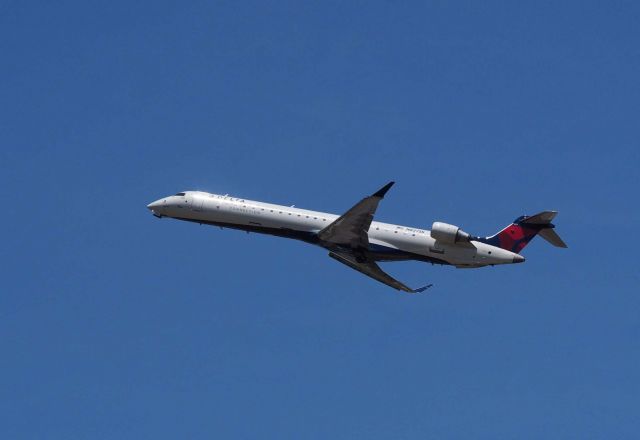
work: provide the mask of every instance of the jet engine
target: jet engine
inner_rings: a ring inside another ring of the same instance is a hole
[[[449,244],[453,244],[463,242],[469,242],[471,238],[470,234],[463,231],[457,226],[444,223],[440,222],[434,222],[431,229],[431,237],[440,242]]]

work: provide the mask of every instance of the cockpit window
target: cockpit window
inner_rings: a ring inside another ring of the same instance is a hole
[[[184,192],[180,192],[180,193],[175,194],[175,196],[185,196],[185,193]]]

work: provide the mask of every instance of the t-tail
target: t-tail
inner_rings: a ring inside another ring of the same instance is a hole
[[[554,246],[564,248],[568,247],[554,230],[555,226],[551,222],[557,214],[557,211],[544,211],[531,216],[522,216],[518,218],[511,224],[493,236],[477,239],[481,242],[505,249],[515,253],[520,253],[529,242],[537,235],[539,235]]]

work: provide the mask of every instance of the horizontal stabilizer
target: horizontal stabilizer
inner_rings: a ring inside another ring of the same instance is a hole
[[[524,224],[549,224],[555,217],[559,213],[556,211],[544,211],[539,213],[532,216],[527,217],[521,221]]]
[[[554,246],[564,248],[568,247],[555,231],[554,229],[550,228],[546,229],[542,229],[538,234],[547,241]]]

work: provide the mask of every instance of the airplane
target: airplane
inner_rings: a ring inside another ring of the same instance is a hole
[[[496,234],[486,237],[472,236],[457,226],[441,222],[434,222],[430,230],[373,221],[374,215],[380,202],[393,185],[393,180],[371,195],[364,198],[340,216],[333,214],[249,200],[241,198],[198,191],[184,191],[152,202],[147,207],[156,218],[166,217],[191,222],[271,235],[298,240],[325,248],[333,259],[399,291],[418,293],[430,288],[432,283],[414,290],[392,277],[381,269],[377,262],[414,260],[443,265],[452,265],[458,268],[475,268],[503,264],[522,263],[526,259],[519,253],[538,234],[555,247],[568,247],[554,230],[555,226],[551,223],[558,211],[544,211],[531,216],[521,216]]]

